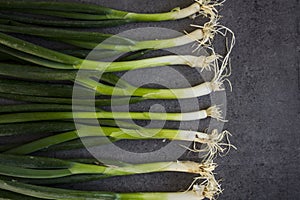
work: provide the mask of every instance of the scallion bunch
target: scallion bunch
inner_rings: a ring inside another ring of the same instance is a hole
[[[39,138],[19,142],[0,145],[0,199],[76,199],[135,200],[213,199],[222,191],[213,174],[216,165],[213,161],[214,156],[232,147],[228,139],[230,132],[215,129],[206,131],[150,127],[146,128],[125,120],[149,120],[186,122],[211,118],[225,123],[220,105],[212,105],[200,110],[185,112],[169,112],[165,113],[140,111],[115,111],[102,106],[110,106],[132,104],[149,100],[175,100],[201,97],[225,90],[224,82],[229,82],[230,66],[229,55],[234,45],[234,33],[218,23],[219,17],[216,8],[224,2],[205,0],[197,0],[184,9],[176,8],[169,12],[159,13],[143,13],[118,10],[98,5],[68,2],[5,0],[0,2],[0,97],[23,102],[23,104],[0,106],[0,138],[24,137],[29,136]],[[185,161],[172,161],[132,164],[115,161],[101,163],[97,160],[79,158],[66,160],[29,155],[33,153],[66,150],[104,145],[122,140],[149,140],[158,139],[193,143],[193,148],[182,145],[177,148],[185,148],[193,152],[200,152],[204,155],[199,162]],[[113,177],[150,173],[178,172],[192,174],[196,176],[187,192],[166,192],[124,193],[72,190],[53,187],[60,184],[93,181]],[[123,79],[115,73],[126,71],[178,65],[210,71],[214,74],[210,80],[187,88],[169,88],[165,89],[146,87],[138,87]],[[76,30],[80,28],[109,27],[140,22],[172,21],[187,18],[195,19],[198,15],[208,19],[203,25],[192,25],[195,30],[178,37],[163,39],[142,40],[94,31]],[[196,52],[199,48],[209,49],[210,55],[179,55],[143,56],[153,51],[179,47],[194,43]],[[51,49],[21,38],[19,34],[42,38],[70,45],[70,49]],[[227,32],[232,33],[232,42],[227,45],[227,53],[223,58],[214,52],[213,41],[216,34],[227,37]],[[100,56],[92,59],[88,55],[92,49]],[[74,89],[79,90],[79,95],[74,95]],[[50,134],[41,138],[38,134]],[[203,145],[199,149],[198,144]]]

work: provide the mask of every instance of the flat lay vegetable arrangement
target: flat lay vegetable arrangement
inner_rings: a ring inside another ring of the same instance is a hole
[[[24,141],[0,143],[0,199],[57,199],[144,200],[184,200],[215,199],[222,191],[219,181],[215,177],[214,170],[216,166],[213,160],[219,154],[228,151],[232,146],[228,138],[231,134],[226,130],[200,128],[206,131],[165,128],[145,127],[136,124],[130,120],[190,122],[210,118],[220,122],[226,122],[220,105],[214,105],[198,110],[185,112],[118,111],[106,107],[139,103],[151,100],[177,100],[195,98],[199,98],[225,90],[224,83],[230,83],[230,54],[235,41],[233,32],[219,23],[218,9],[224,2],[208,0],[196,0],[185,8],[174,8],[171,12],[153,13],[128,12],[92,4],[56,1],[48,1],[2,0],[0,4],[0,97],[21,103],[0,106],[0,138],[33,137],[34,139]],[[123,140],[153,140],[156,139],[194,143],[192,147],[178,145],[178,148],[184,148],[188,151],[202,154],[197,161],[177,160],[135,164],[112,160],[107,164],[92,158],[61,159],[46,157],[47,153],[94,147]],[[150,173],[178,172],[196,175],[189,187],[177,192],[137,192],[126,193],[63,189],[56,186],[59,184],[76,183],[104,179],[111,177]],[[208,80],[190,87],[166,88],[138,87],[119,76],[119,72],[152,68],[175,67],[179,66],[213,73],[212,77]],[[164,21],[190,20],[191,25],[199,17],[207,20],[201,25],[192,25],[195,30],[178,37],[170,37],[166,34],[161,38],[143,40],[104,33],[88,28],[107,28],[121,25],[125,28],[128,23],[148,22],[157,23]],[[206,55],[151,55],[167,48],[178,48],[185,45],[191,45],[196,48],[193,52],[203,49],[210,53]],[[72,47],[68,49],[52,49],[23,38],[40,38]],[[225,40],[226,52],[222,55],[217,54],[213,44],[215,36],[222,36]],[[97,59],[93,59],[88,56],[91,51],[97,51]],[[74,95],[75,86],[77,91],[81,95]],[[41,155],[30,155],[42,152],[46,153]],[[114,62],[105,61],[110,57]],[[90,94],[94,95],[92,100]]]

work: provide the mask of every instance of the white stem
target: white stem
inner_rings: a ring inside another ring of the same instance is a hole
[[[201,110],[199,111],[186,113],[182,113],[181,116],[181,120],[184,121],[191,121],[195,120],[206,119],[208,117],[207,112],[207,110]]]
[[[210,136],[206,133],[199,132],[195,131],[181,130],[179,130],[178,133],[175,138],[179,140],[190,141],[194,141],[199,140],[203,141],[211,139],[210,138]]]
[[[179,37],[175,39],[174,39],[176,46],[180,46],[194,42],[198,40],[201,40],[203,37],[203,33],[202,29],[196,29],[196,30],[190,33],[187,33],[186,35]]]
[[[212,86],[210,82],[205,82],[201,84],[193,87],[192,86],[191,90],[183,90],[184,94],[182,95],[186,98],[188,98],[199,97],[204,96],[212,93],[213,91],[213,90]]]
[[[201,5],[200,7],[199,3],[195,3],[191,5],[190,6],[177,11],[174,11],[174,15],[173,13],[174,19],[180,19],[192,16],[195,14],[199,13],[201,9]]]
[[[167,171],[184,172],[189,173],[200,174],[200,175],[205,177],[211,174],[213,174],[212,173],[216,166],[214,163],[200,163],[189,161],[176,161],[178,162],[173,162],[164,169]]]

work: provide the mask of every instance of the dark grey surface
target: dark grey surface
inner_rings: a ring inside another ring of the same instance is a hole
[[[228,156],[216,159],[218,164],[217,177],[223,179],[222,186],[225,190],[219,199],[227,200],[244,200],[248,199],[269,200],[285,199],[296,200],[300,198],[299,179],[299,129],[300,113],[299,48],[299,0],[271,0],[267,1],[247,0],[228,0],[222,8],[222,23],[231,28],[236,34],[237,45],[232,53],[232,75],[230,79],[233,86],[233,93],[227,92],[228,98],[228,117],[229,122],[224,126],[233,133],[232,142],[239,150],[230,152]],[[191,177],[184,174],[167,173],[162,176],[158,174],[116,178],[84,184],[68,186],[72,188],[121,191],[175,191],[185,188],[189,185]],[[159,1],[143,0],[134,0],[112,1],[106,0],[104,1],[96,1],[100,4],[122,9],[136,11],[158,12],[167,10],[177,6],[183,7],[189,5],[191,1],[176,0],[170,1]],[[177,22],[153,24],[174,29],[178,31],[189,30],[188,26],[189,20]],[[147,26],[147,24],[133,24],[128,26],[104,31],[117,33],[122,30],[136,27]],[[135,146],[143,151],[143,144]],[[87,2],[97,2],[92,0]]]
[[[299,76],[299,1],[266,1],[238,0],[226,2],[223,12],[223,22],[229,26],[237,33],[237,45],[233,53],[233,73],[231,78],[234,89],[232,94],[228,93],[228,116],[229,122],[227,126],[235,135],[232,141],[238,148],[237,152],[232,151],[228,157],[218,160],[220,166],[218,174],[224,178],[224,193],[220,199],[284,199],[295,200],[300,198],[299,179],[299,152],[300,104],[299,99],[300,95]]]

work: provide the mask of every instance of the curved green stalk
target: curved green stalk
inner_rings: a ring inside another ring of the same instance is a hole
[[[182,9],[178,8],[172,10],[171,12],[161,13],[146,14],[140,13],[134,13],[123,11],[107,8],[97,5],[92,5],[76,3],[56,2],[33,2],[21,1],[7,0],[0,3],[0,7],[4,9],[4,8],[9,9],[31,9],[55,11],[74,12],[73,15],[68,13],[61,17],[75,18],[78,19],[80,15],[76,16],[76,12],[93,14],[102,15],[104,19],[120,19],[129,20],[129,22],[134,21],[160,21],[173,20],[180,19],[192,16],[199,13],[202,9],[202,5],[199,3],[195,3],[186,8]],[[57,16],[57,13],[48,12],[49,15]],[[83,14],[82,19],[87,20],[87,17],[90,18],[91,16],[84,16]]]
[[[142,97],[146,99],[176,99],[193,98],[202,96],[207,95],[215,91],[221,90],[218,85],[219,80],[214,80],[210,82],[206,82],[189,88],[165,89],[143,88],[137,88],[131,85],[117,76],[111,73],[105,73],[101,75],[100,79],[111,84],[118,86],[119,87],[111,86],[107,85],[91,79],[85,77],[89,77],[96,76],[97,72],[93,71],[85,70],[87,71],[81,70],[80,73],[84,78],[76,77],[77,70],[63,70],[42,68],[38,66],[25,66],[9,64],[0,64],[0,74],[17,78],[21,78],[26,77],[29,79],[38,80],[69,80],[74,81],[76,78],[76,82],[83,85],[88,88],[92,88],[97,92],[103,95],[116,96],[135,96]],[[51,92],[50,88],[46,91],[37,89],[40,88],[35,84],[30,88],[34,87],[34,93],[28,90],[21,90],[24,94],[31,95],[35,94],[35,95],[43,96],[47,93]],[[202,63],[207,63],[209,66],[209,61],[214,60],[209,57],[202,57]],[[20,87],[15,87],[19,92],[16,94],[23,94],[20,91]],[[69,94],[70,96],[72,92],[72,88],[69,88]],[[10,87],[5,87],[3,88],[10,91]],[[62,92],[62,94],[68,94],[68,93]],[[57,95],[55,90],[54,95]],[[20,70],[22,68],[27,70]],[[60,87],[58,91],[61,91]],[[7,92],[6,90],[1,92]]]
[[[3,175],[15,177],[26,178],[30,177],[31,178],[54,178],[68,176],[72,175],[72,174],[69,169],[58,169],[52,170],[54,169],[45,170],[47,169],[42,170],[34,169],[36,170],[23,168],[17,167],[15,167],[5,164],[4,165],[0,164],[0,174]]]
[[[114,142],[125,139],[136,140],[159,139],[177,140],[184,141],[203,143],[207,143],[211,140],[209,134],[193,131],[180,130],[168,129],[148,129],[140,127],[137,130],[131,129],[108,127],[86,126],[82,126],[78,130],[62,133],[44,138],[10,149],[4,153],[13,154],[29,154],[41,150],[49,148],[49,147],[79,138],[83,139],[87,137],[99,137],[94,139],[93,143],[88,145],[100,145],[109,143]],[[111,142],[107,139],[102,140],[103,135],[104,137],[108,137],[113,140]]]
[[[73,85],[62,84],[54,83],[40,83],[28,81],[21,80],[17,80],[1,79],[0,82],[0,93],[4,93],[24,95],[42,97],[47,97],[72,98],[73,96]],[[125,87],[126,85],[131,86],[125,81],[121,80],[116,76],[112,74],[104,74],[102,77],[103,80],[109,83],[114,84],[119,81],[121,86]],[[90,95],[94,94],[94,90],[84,87],[77,86],[76,88],[77,94],[76,98],[81,98],[83,99]],[[43,80],[47,80],[52,78],[54,74],[49,73],[41,76]],[[104,88],[114,88],[113,86],[109,86],[105,84],[101,84],[104,90],[107,90]],[[54,79],[58,80],[63,79],[63,74],[57,74],[59,75]],[[27,78],[33,77],[38,73],[31,73],[31,75],[29,71],[29,75]],[[23,78],[20,76],[28,73],[24,73],[20,72],[19,75],[13,76],[14,77],[19,76],[17,77]],[[95,93],[95,98],[100,97],[105,94],[99,94]],[[0,74],[11,74],[11,71],[6,70],[5,72]],[[111,93],[109,96],[113,95]],[[115,87],[116,89],[119,87]],[[125,95],[128,96],[130,95]]]
[[[104,34],[95,32],[71,31],[51,28],[29,27],[23,28],[25,27],[2,25],[0,25],[0,31],[6,32],[17,33],[40,36],[44,37],[57,39],[70,44],[81,47],[89,49],[106,49],[121,52],[129,52],[142,50],[147,49],[162,49],[180,46],[188,44],[203,39],[203,30],[198,29],[186,35],[180,36],[175,38],[159,40],[133,41],[129,39],[118,36],[108,34]],[[109,38],[112,39],[105,40]]]
[[[9,64],[0,64],[0,74],[17,78],[21,78],[25,77],[29,79],[38,80],[70,80],[74,82],[75,78],[77,83],[81,84],[80,83],[89,88],[93,88],[98,92],[103,95],[126,96],[135,96],[142,97],[146,99],[176,99],[193,98],[202,96],[207,95],[211,93],[216,90],[215,85],[215,81],[202,83],[193,87],[188,88],[166,89],[142,88],[137,88],[133,86],[121,79],[117,76],[113,74],[109,73],[104,73],[100,78],[101,80],[118,86],[123,88],[120,88],[100,83],[91,79],[85,78],[81,79],[76,77],[77,70],[68,72],[70,70],[60,70],[43,68],[36,66],[25,66]],[[46,84],[39,84],[42,86],[27,84],[30,90],[25,90],[17,85],[15,88],[18,95],[19,94],[33,95],[44,96],[49,96],[49,92],[52,92],[51,87],[46,91],[40,89],[46,87],[48,88]],[[62,97],[69,93],[69,97],[72,96],[72,88],[70,88],[65,92],[61,90],[60,85],[57,90],[53,90],[53,95],[57,96],[58,95],[57,91],[62,91]],[[82,70],[81,74],[87,74],[83,76],[90,77],[97,72],[89,71],[83,72]],[[6,90],[1,92],[8,92],[12,93],[11,88],[11,84],[7,85],[9,86],[1,87]],[[27,69],[19,72],[22,68]],[[35,89],[32,91],[35,93],[32,93],[31,89]],[[19,84],[24,84],[20,82]]]
[[[156,200],[158,199],[163,200],[185,199],[194,200],[198,200],[205,199],[207,195],[207,197],[212,198],[209,194],[209,197],[206,193],[213,192],[213,196],[220,191],[219,190],[215,191],[216,190],[210,191],[215,188],[206,188],[204,193],[203,188],[197,185],[196,184],[193,191],[185,192],[165,192],[157,193],[159,192],[136,193],[113,193],[109,192],[89,191],[84,191],[64,189],[33,185],[21,183],[16,181],[6,180],[0,180],[0,187],[1,189],[32,197],[44,199],[71,200],[70,199],[83,200],[87,199],[94,200]]]
[[[136,41],[132,44],[110,44],[110,41],[114,39],[110,39],[106,42],[105,40],[103,43],[95,42],[93,40],[87,41],[74,40],[70,38],[71,39],[62,40],[65,42],[73,45],[76,46],[88,49],[105,49],[122,52],[129,52],[142,50],[147,49],[154,49],[152,50],[164,49],[174,47],[182,46],[193,42],[202,40],[204,36],[202,30],[198,29],[186,35],[180,36],[175,38],[158,40],[154,40]],[[78,34],[76,33],[74,32],[74,34]]]
[[[22,79],[36,80],[47,81],[71,81],[75,80],[78,70],[66,70],[60,69],[60,70],[42,67],[35,65],[29,65],[6,63],[0,63],[0,75],[17,78]]]
[[[5,157],[3,161],[7,161],[7,163],[0,163],[0,174],[7,176],[23,178],[40,179],[48,179],[54,178],[67,177],[72,175],[85,174],[101,174],[111,176],[119,176],[128,175],[149,173],[158,172],[180,172],[198,174],[211,173],[215,166],[213,164],[205,163],[201,164],[196,162],[188,161],[166,162],[157,162],[141,164],[128,164],[124,166],[119,166],[86,164],[82,163],[67,161],[59,159],[47,158],[42,157],[26,156],[9,155]],[[25,161],[27,167],[21,167],[19,162],[26,159],[30,159],[27,161]],[[49,166],[43,169],[42,166],[46,166],[48,164]],[[37,168],[33,167],[37,164]],[[1,162],[1,156],[0,159]]]
[[[47,152],[64,151],[80,149],[96,147],[98,146],[110,144],[118,141],[117,139],[111,138],[108,139],[104,137],[84,137],[86,138],[82,138],[69,141],[61,143],[59,143],[55,145],[48,146],[48,147],[44,149],[41,149],[38,151]],[[12,145],[3,147],[2,151],[0,152],[8,151],[21,145],[17,145],[11,146]]]
[[[32,197],[34,197],[42,199],[58,199],[63,200],[72,199],[83,200],[89,198],[87,199],[109,200],[113,200],[120,199],[116,194],[108,192],[95,192],[87,191],[69,190],[65,189],[53,188],[41,186],[31,185],[18,182],[14,180],[5,180],[1,179],[0,182],[0,187],[1,189]]]
[[[139,60],[133,61],[111,62],[101,62],[97,61],[85,60],[51,50],[7,35],[0,32],[0,44],[4,45],[10,48],[15,49],[22,52],[14,53],[16,57],[29,61],[35,60],[34,62],[43,66],[52,68],[67,69],[77,69],[96,70],[110,72],[123,71],[146,68],[153,67],[173,65],[187,65],[193,67],[205,67],[201,61],[203,61],[203,56],[199,58],[200,57],[188,55],[183,56],[175,55],[158,57],[154,58],[150,58]],[[7,53],[11,55],[12,53],[7,48],[6,50],[2,47],[0,50]],[[36,56],[38,58],[33,58]]]
[[[39,56],[41,58],[48,59],[55,62],[67,64],[71,65],[75,65],[81,63],[81,59],[68,55],[60,53],[56,51],[48,49],[20,39],[7,35],[3,33],[0,33],[0,44],[1,44],[10,48],[18,50],[22,52],[30,54],[35,56]],[[69,66],[69,69],[72,69],[72,66]]]
[[[43,81],[72,81],[76,80],[76,75],[77,77],[78,70],[62,70],[46,68],[38,66],[32,65],[26,65],[6,63],[0,63],[0,75],[17,78],[21,79],[25,79]],[[131,85],[113,73],[102,73],[100,79],[100,80],[113,85],[117,85],[117,87],[132,87]],[[88,78],[93,77],[97,78],[97,71],[86,70],[88,71],[81,70],[80,75]],[[16,83],[21,83],[20,81],[16,81]],[[102,85],[105,87],[107,85]]]
[[[9,154],[27,154],[40,150],[44,148],[46,149],[50,146],[52,145],[59,144],[66,141],[72,140],[77,138],[77,131],[72,131],[64,133],[63,133],[56,135],[47,137],[47,139],[41,139],[31,142],[27,144],[21,145],[17,147],[4,152],[4,153]]]
[[[16,58],[19,60],[25,61],[27,62],[36,64],[41,66],[50,68],[68,70],[72,70],[75,68],[70,65],[49,60],[36,56],[13,49],[0,44],[0,52],[7,54]],[[70,55],[65,54],[68,56]]]

